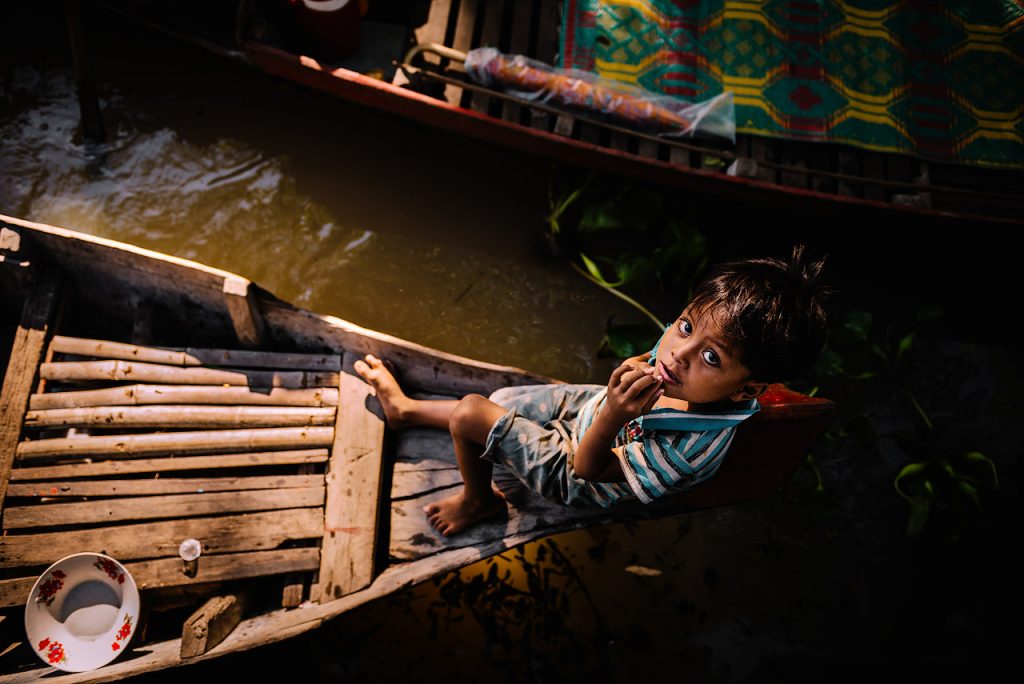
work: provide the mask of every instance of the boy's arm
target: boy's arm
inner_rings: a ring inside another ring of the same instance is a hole
[[[653,376],[653,368],[639,369],[629,359],[613,372],[609,382],[607,399],[591,425],[586,431],[575,454],[573,468],[579,478],[594,481],[624,481],[624,476],[619,465],[617,454],[612,449],[616,436],[623,426],[631,420],[649,411],[662,393],[660,380]]]

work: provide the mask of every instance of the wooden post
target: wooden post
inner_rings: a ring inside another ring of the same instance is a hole
[[[83,132],[86,139],[92,142],[102,142],[106,137],[86,45],[81,23],[80,0],[66,0],[66,12],[71,50],[73,59],[75,79],[78,93]]]
[[[382,449],[384,426],[382,419],[366,408],[372,388],[349,370],[342,370],[339,383],[339,402],[334,441],[327,474],[327,497],[325,507],[325,527],[317,592],[313,599],[323,603],[367,587],[373,580],[375,547],[382,479]],[[357,356],[346,353],[343,368],[350,369]]]
[[[227,306],[238,340],[243,347],[251,348],[260,347],[263,341],[264,329],[263,317],[260,312],[250,289],[251,284],[249,280],[236,276],[232,276],[225,279],[223,289]]]
[[[0,394],[0,509],[2,509],[11,470],[37,368],[45,346],[60,280],[59,271],[45,270],[36,274],[36,282],[24,306],[19,327],[16,333],[10,359]]]

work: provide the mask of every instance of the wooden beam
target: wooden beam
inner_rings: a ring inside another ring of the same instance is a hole
[[[270,368],[317,371],[339,371],[341,366],[341,357],[336,354],[316,354],[182,347],[155,347],[109,341],[54,335],[51,344],[54,351],[65,354],[112,359],[147,362],[185,367],[206,365],[232,367],[257,368]]]
[[[7,508],[4,512],[3,526],[5,530],[24,528],[79,524],[98,524],[122,521],[181,517],[324,506],[324,488],[320,486],[293,489],[181,494],[143,497],[104,499],[82,502],[43,504]]]
[[[375,549],[382,480],[384,422],[368,408],[368,402],[377,403],[371,396],[371,387],[353,373],[342,371],[339,387],[339,405],[335,436],[327,478],[327,499],[325,509],[325,527],[319,576],[318,593],[312,600],[326,602],[366,587],[373,580]],[[344,367],[349,369],[358,356],[346,353]]]
[[[16,447],[21,436],[22,424],[40,360],[43,354],[60,282],[60,273],[55,270],[43,270],[38,275],[31,293],[24,306],[0,393],[0,509],[2,509],[7,486],[14,460]]]
[[[164,406],[151,406],[68,408],[44,410],[31,410],[26,413],[24,423],[25,427],[80,427],[121,429],[132,428],[193,428],[292,427],[334,425],[336,410],[332,407],[317,408],[293,407],[168,405]]]
[[[150,405],[173,404],[231,405],[290,406],[309,406],[316,407],[337,405],[337,387],[297,389],[228,386],[164,385],[137,384],[101,389],[34,394],[30,397],[29,408],[35,410],[100,406]]]
[[[314,570],[318,567],[320,554],[318,548],[296,548],[279,550],[209,556],[203,555],[199,560],[198,574],[192,579],[182,572],[182,562],[180,558],[163,559],[124,564],[140,590],[162,587],[187,585]],[[0,607],[24,605],[38,576],[0,580]]]
[[[213,468],[255,467],[327,462],[328,450],[324,448],[245,453],[223,454],[202,456],[122,460],[116,460],[94,463],[82,463],[12,469],[11,481],[30,481],[76,477],[88,477],[145,473],[175,472]]]
[[[324,485],[324,476],[312,474],[296,475],[274,475],[239,477],[154,478],[150,479],[81,480],[27,482],[13,482],[8,485],[8,496],[32,497],[129,496],[147,496],[177,493],[201,493],[271,489],[275,490],[319,486]]]
[[[226,305],[239,343],[244,347],[253,348],[261,346],[264,340],[264,320],[252,291],[250,281],[244,278],[233,275],[225,278],[223,289]]]
[[[68,554],[83,551],[101,551],[122,561],[162,558],[178,558],[179,543],[186,538],[199,539],[206,555],[237,552],[273,550],[286,541],[304,539],[319,539],[323,532],[323,511],[319,508],[298,508],[292,509],[221,516],[179,519],[55,532],[28,534],[11,534],[0,537],[0,567],[36,566],[49,564]]]
[[[181,659],[190,658],[205,654],[228,636],[240,622],[246,601],[243,594],[212,597],[197,611],[187,619],[183,627],[180,651]]]
[[[87,455],[102,455],[117,458],[130,458],[137,455],[142,456],[208,453],[243,450],[253,450],[328,446],[332,443],[334,432],[332,427],[259,428],[234,430],[206,430],[183,432],[111,435],[42,439],[21,442],[17,445],[16,458],[21,461],[50,457],[71,457]]]
[[[296,388],[329,387],[337,384],[337,372],[252,370],[244,369],[230,370],[200,367],[185,368],[160,364],[117,360],[98,361],[76,361],[43,363],[40,368],[40,376],[45,379],[69,382],[91,380],[151,382],[181,385],[223,385],[257,387],[275,387]]]

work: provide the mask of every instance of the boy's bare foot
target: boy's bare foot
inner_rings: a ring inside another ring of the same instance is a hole
[[[485,519],[498,514],[506,510],[507,506],[504,495],[496,489],[492,489],[493,496],[481,501],[470,501],[466,499],[464,490],[460,493],[433,503],[423,509],[433,527],[445,536],[449,536],[469,527]]]
[[[407,405],[411,400],[405,395],[391,371],[385,366],[384,362],[371,354],[367,354],[364,360],[356,360],[353,365],[355,372],[370,384],[374,389],[383,409],[389,427],[396,429],[405,426],[407,422]]]

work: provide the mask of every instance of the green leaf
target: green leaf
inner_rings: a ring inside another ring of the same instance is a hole
[[[910,513],[906,530],[906,533],[909,538],[915,538],[919,537],[925,526],[929,515],[930,505],[929,499],[925,497],[916,497],[910,500]]]
[[[903,480],[917,475],[923,473],[928,464],[924,461],[907,464],[894,479],[894,486],[897,492],[906,500],[911,501],[913,497],[907,494],[902,490],[900,485]]]
[[[975,506],[981,512],[982,507],[978,491],[976,488],[962,479],[957,479],[956,483],[958,488]]]
[[[815,363],[815,374],[820,377],[827,378],[837,378],[842,376],[844,372],[842,355],[830,348],[825,348],[819,355]]]
[[[642,281],[646,278],[653,278],[654,274],[654,269],[651,259],[639,255],[631,254],[622,256],[616,264],[616,271],[619,285],[626,285]]]
[[[896,355],[897,361],[912,347],[914,339],[914,333],[910,333],[901,339],[898,345]]]
[[[870,311],[862,310],[854,310],[849,312],[843,321],[841,329],[850,336],[851,339],[859,341],[867,341],[873,322],[873,317]]]
[[[651,333],[651,326],[638,324],[609,324],[598,352],[603,357],[612,356],[616,358],[623,359],[642,354],[650,350],[658,339],[658,335]]]
[[[584,210],[578,225],[577,230],[582,233],[615,230],[621,230],[626,228],[626,222],[620,210],[612,202],[601,202],[603,203],[589,205]]]
[[[716,169],[725,168],[725,161],[719,157],[709,155],[705,154],[703,158],[703,166],[709,168]]]
[[[986,465],[992,470],[993,484],[994,487],[998,487],[998,478],[995,465],[993,461],[979,452],[973,451],[964,454],[963,459],[970,463],[981,463]]]
[[[605,279],[596,263],[589,258],[584,253],[580,252],[579,255],[585,266],[592,277],[602,284],[609,287],[615,287],[620,283],[611,283]]]

